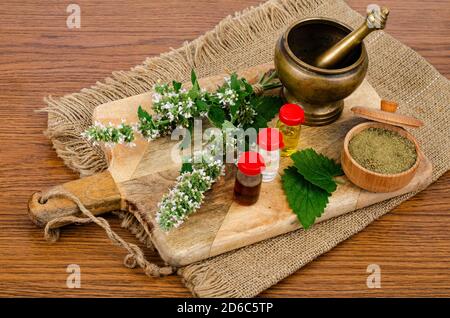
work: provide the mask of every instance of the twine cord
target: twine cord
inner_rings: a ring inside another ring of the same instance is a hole
[[[162,267],[150,262],[146,259],[142,250],[136,245],[125,241],[116,233],[112,230],[110,225],[104,218],[94,216],[74,194],[62,189],[54,189],[56,190],[44,193],[41,199],[43,202],[55,197],[63,197],[72,200],[78,207],[85,217],[66,216],[57,218],[47,223],[45,227],[44,236],[48,241],[55,242],[59,237],[60,232],[58,226],[70,223],[81,224],[94,223],[104,229],[108,237],[114,244],[127,250],[129,254],[124,259],[124,265],[129,268],[133,268],[139,265],[147,276],[156,277],[166,276],[175,273],[175,268],[168,266]]]

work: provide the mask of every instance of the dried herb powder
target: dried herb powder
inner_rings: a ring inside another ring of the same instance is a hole
[[[357,134],[349,141],[349,151],[354,160],[366,169],[383,174],[395,174],[403,172],[411,168],[415,163],[417,159],[417,154],[414,143],[408,139],[402,136],[397,132],[381,128],[368,128]]]

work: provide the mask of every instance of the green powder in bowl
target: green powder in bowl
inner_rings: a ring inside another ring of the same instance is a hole
[[[413,142],[394,131],[381,128],[368,128],[355,135],[350,141],[348,146],[350,154],[355,161],[365,168],[376,173],[387,174],[395,174],[403,172],[411,168],[415,163],[417,159],[417,154],[415,146]]]

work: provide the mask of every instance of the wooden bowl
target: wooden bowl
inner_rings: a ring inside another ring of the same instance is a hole
[[[414,176],[420,163],[421,157],[419,147],[417,141],[412,135],[402,128],[388,124],[373,122],[367,122],[358,125],[351,129],[345,137],[343,150],[341,154],[341,163],[344,171],[349,180],[359,187],[372,192],[391,192],[400,189],[408,184]],[[396,132],[402,136],[412,141],[415,145],[417,155],[417,159],[414,165],[409,169],[401,173],[395,174],[382,174],[371,171],[363,167],[351,157],[348,147],[350,140],[357,134],[362,131],[371,127],[376,128],[381,128]]]

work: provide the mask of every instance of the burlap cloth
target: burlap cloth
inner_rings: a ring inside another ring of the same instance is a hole
[[[188,80],[192,67],[202,77],[249,67],[272,61],[275,42],[286,27],[296,20],[310,16],[321,16],[335,18],[356,28],[364,19],[340,0],[274,0],[226,18],[213,30],[178,49],[154,58],[149,58],[142,64],[129,71],[115,72],[111,77],[89,89],[57,99],[47,98],[48,128],[47,133],[59,155],[69,167],[77,171],[83,176],[92,174],[106,168],[106,161],[100,149],[93,147],[81,138],[80,133],[91,124],[92,110],[100,104],[149,91],[156,80],[168,81],[174,79],[182,82]],[[317,225],[307,231],[299,230],[198,263],[183,268],[178,271],[186,285],[196,297],[252,297],[280,281],[314,259],[363,229],[369,224],[415,194],[411,193],[345,215]],[[374,32],[366,41],[370,62],[368,77],[371,84],[381,97],[398,101],[401,113],[414,115],[425,122],[425,127],[412,131],[420,142],[424,152],[433,163],[433,182],[449,169],[450,158],[450,85],[448,80],[441,75],[419,55],[384,32]],[[142,232],[134,225],[133,231],[142,236]]]

